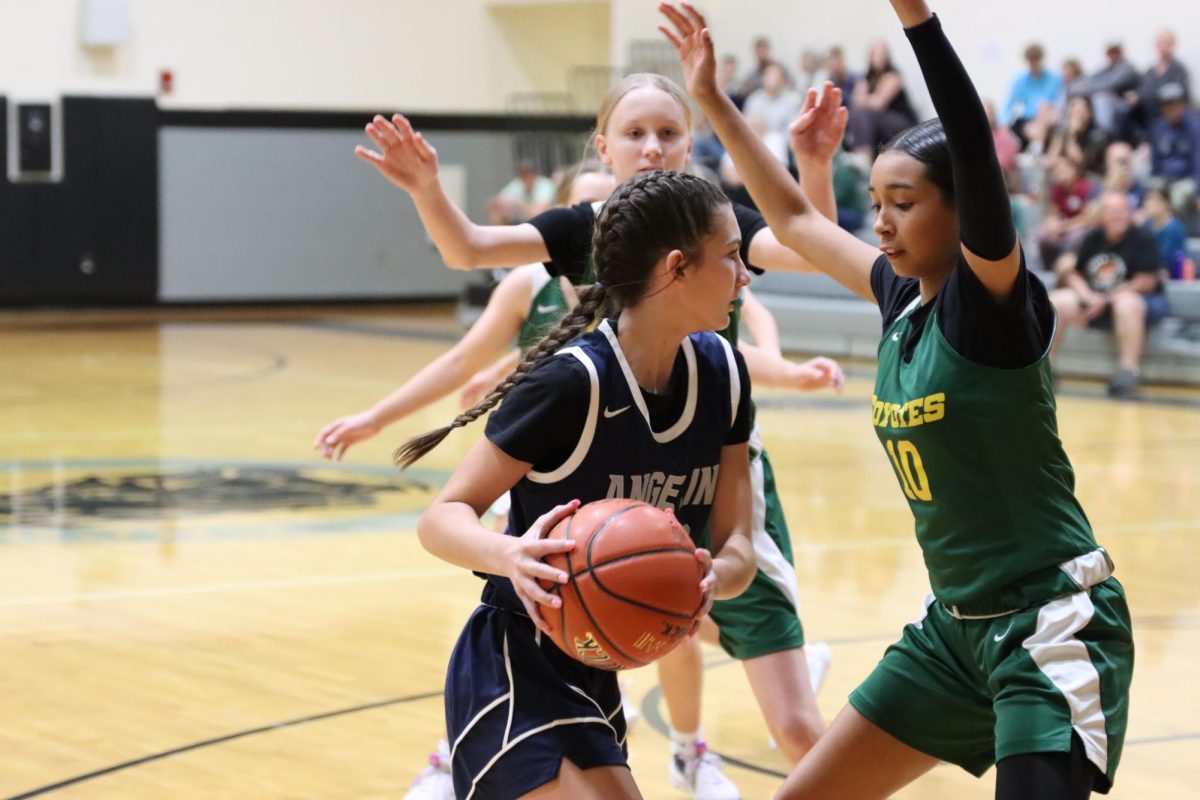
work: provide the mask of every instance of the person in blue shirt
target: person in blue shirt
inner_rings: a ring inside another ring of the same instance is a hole
[[[1152,155],[1152,175],[1163,182],[1173,205],[1184,216],[1193,216],[1197,186],[1200,186],[1200,114],[1188,105],[1186,91],[1180,84],[1171,83],[1160,88],[1161,116],[1151,124],[1149,139]]]
[[[1187,231],[1181,222],[1175,217],[1166,192],[1158,187],[1145,192],[1143,208],[1147,217],[1144,228],[1155,236],[1162,266],[1175,278],[1181,277],[1182,262],[1188,257]]]
[[[1040,44],[1034,43],[1025,48],[1024,57],[1029,67],[1028,71],[1020,75],[1015,79],[1002,115],[1002,121],[1011,127],[1021,140],[1023,146],[1029,142],[1024,131],[1025,124],[1035,118],[1041,105],[1045,103],[1057,104],[1063,91],[1062,81],[1058,75],[1044,68],[1044,50]]]

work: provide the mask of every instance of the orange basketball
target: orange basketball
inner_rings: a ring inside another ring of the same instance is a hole
[[[613,499],[587,503],[549,532],[548,537],[572,539],[579,542],[573,552],[548,556],[546,562],[568,574],[568,583],[542,586],[563,599],[559,610],[543,606],[539,609],[552,631],[555,642],[564,652],[589,666],[609,670],[644,666],[671,651],[691,632],[704,600],[699,585],[704,573],[695,556],[695,545],[672,513],[638,501]]]

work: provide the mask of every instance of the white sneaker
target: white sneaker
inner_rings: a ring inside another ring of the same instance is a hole
[[[673,787],[688,794],[695,800],[740,800],[741,796],[739,790],[724,774],[721,759],[715,754],[709,751],[705,743],[701,742],[695,746],[695,755],[690,758],[685,757],[677,748],[672,747],[672,756],[669,769],[669,779]]]
[[[832,653],[830,645],[826,642],[821,641],[806,644],[805,649],[807,664],[814,694],[818,693],[827,675],[832,659]]]
[[[429,764],[410,786],[402,800],[455,800],[448,747],[446,742],[442,740],[437,751],[429,756]]]
[[[633,680],[628,678],[620,681],[620,690],[622,701],[623,714],[625,719],[627,733],[632,731],[636,722],[640,719],[641,714],[636,704],[632,698],[632,693],[631,689]]]

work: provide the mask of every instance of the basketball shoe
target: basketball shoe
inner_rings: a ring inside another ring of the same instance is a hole
[[[695,800],[740,800],[741,795],[735,784],[724,774],[721,759],[714,753],[710,752],[704,742],[699,742],[694,745],[672,745],[672,756],[669,768],[669,780],[673,787],[688,794]]]
[[[441,740],[437,751],[429,755],[429,764],[410,786],[402,800],[455,800],[450,764],[450,755],[447,741]]]

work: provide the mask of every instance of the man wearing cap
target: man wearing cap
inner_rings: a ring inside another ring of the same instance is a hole
[[[1125,57],[1122,44],[1116,40],[1108,44],[1105,51],[1107,65],[1101,70],[1074,83],[1070,88],[1070,95],[1086,95],[1090,97],[1093,107],[1096,123],[1109,134],[1117,134],[1129,109],[1126,95],[1140,87],[1141,77],[1136,69]]]
[[[1197,215],[1195,198],[1197,188],[1200,184],[1200,114],[1189,107],[1185,88],[1177,83],[1167,83],[1159,88],[1157,97],[1161,114],[1151,125],[1148,140],[1152,153],[1152,175],[1168,192],[1172,204],[1177,210],[1185,224],[1195,224]]]
[[[1159,91],[1168,84],[1176,84],[1183,88],[1185,99],[1190,100],[1190,76],[1186,67],[1175,57],[1176,41],[1175,34],[1169,30],[1163,30],[1157,36],[1155,42],[1157,61],[1144,75],[1137,96],[1146,129],[1160,116]]]

